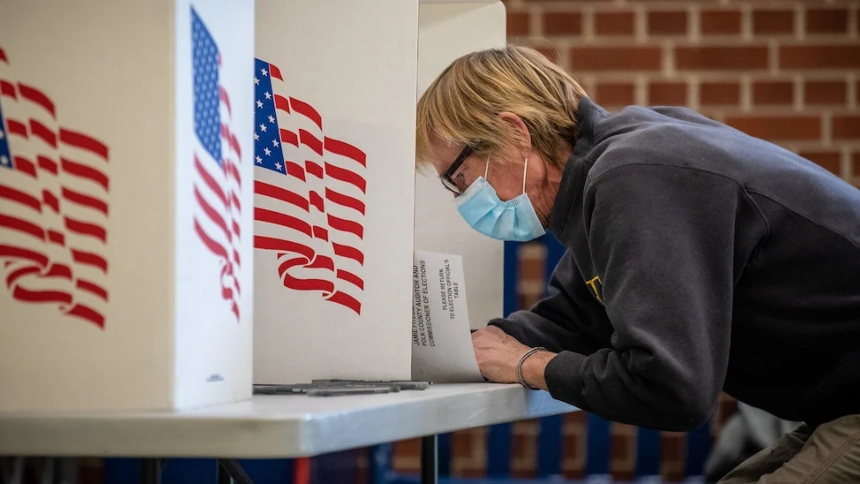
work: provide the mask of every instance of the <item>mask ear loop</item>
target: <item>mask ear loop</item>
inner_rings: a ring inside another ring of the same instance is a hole
[[[486,161],[484,178],[486,181],[488,172],[489,164],[489,156],[488,156]]]
[[[528,161],[528,157],[526,157],[525,160],[523,183],[522,193],[525,194],[526,192],[526,181],[527,171]]]

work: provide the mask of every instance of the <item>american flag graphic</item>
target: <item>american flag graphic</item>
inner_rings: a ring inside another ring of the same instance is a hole
[[[19,303],[54,306],[61,314],[91,323],[103,329],[109,296],[107,278],[109,263],[106,252],[108,242],[107,219],[109,212],[109,150],[106,145],[90,135],[64,127],[58,120],[58,107],[46,93],[12,75],[12,64],[0,45],[0,276],[11,298]]]
[[[257,58],[255,68],[255,231],[254,248],[273,251],[277,261],[278,275],[287,289],[314,292],[324,299],[347,308],[360,315],[364,281],[362,277],[366,179],[366,153],[344,141],[324,136],[322,116],[310,104],[288,95],[281,71],[274,65]]]
[[[242,180],[237,165],[241,159],[241,148],[230,124],[231,116],[230,96],[219,80],[221,57],[216,41],[193,7],[191,13],[194,125],[195,137],[194,160],[194,197],[196,202],[194,212],[194,229],[204,247],[220,260],[221,296],[228,303],[238,322],[239,318],[238,299],[241,291],[238,280],[241,263],[238,250],[241,233],[239,224],[241,209],[239,195]]]

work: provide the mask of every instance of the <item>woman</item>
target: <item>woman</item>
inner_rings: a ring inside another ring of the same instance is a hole
[[[531,308],[491,322],[472,336],[480,369],[488,380],[547,390],[555,398],[619,422],[674,431],[694,429],[711,417],[721,391],[784,419],[806,423],[727,475],[729,482],[789,482],[818,474],[821,482],[860,481],[860,191],[804,158],[680,107],[631,107],[611,114],[590,100],[574,79],[533,49],[511,46],[468,54],[454,62],[430,86],[418,103],[417,156],[419,165],[431,165],[454,196],[456,208],[475,230],[495,239],[525,241],[541,236],[547,229],[569,248],[552,275],[549,296]]]

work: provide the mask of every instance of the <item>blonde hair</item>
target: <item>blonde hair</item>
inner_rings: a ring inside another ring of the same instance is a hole
[[[432,156],[430,144],[433,139],[459,146],[471,145],[478,155],[493,156],[505,149],[517,146],[523,142],[522,133],[497,117],[500,112],[507,111],[518,115],[528,128],[532,146],[548,163],[559,167],[564,164],[563,154],[573,143],[577,134],[576,112],[580,98],[586,96],[584,89],[559,66],[534,49],[515,45],[508,45],[503,48],[488,49],[471,53],[458,58],[437,77],[420,98],[417,106],[416,161],[419,167],[429,165]]]

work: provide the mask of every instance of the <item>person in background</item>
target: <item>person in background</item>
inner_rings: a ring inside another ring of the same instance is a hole
[[[568,248],[552,275],[548,296],[532,307],[492,321],[472,335],[480,371],[488,380],[546,390],[555,398],[614,421],[669,431],[687,431],[705,423],[711,417],[721,391],[780,418],[804,423],[727,474],[720,482],[860,482],[860,190],[793,153],[684,108],[630,106],[612,114],[590,99],[574,79],[535,50],[513,45],[466,54],[449,65],[421,96],[417,108],[417,164],[435,170],[464,220],[479,233],[499,240],[529,241],[549,231]]]

